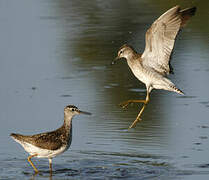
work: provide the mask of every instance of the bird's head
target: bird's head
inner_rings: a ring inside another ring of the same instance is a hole
[[[126,58],[124,59],[128,60],[130,56],[131,58],[134,52],[135,52],[133,48],[130,46],[126,44],[125,44],[119,48],[117,56],[113,61],[112,64],[115,64],[116,61],[122,58]]]
[[[65,116],[69,117],[70,115],[71,117],[78,114],[82,114],[91,115],[91,113],[79,110],[76,106],[72,105],[69,105],[64,108],[64,112]]]

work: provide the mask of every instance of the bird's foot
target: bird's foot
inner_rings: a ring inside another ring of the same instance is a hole
[[[146,104],[149,102],[145,100],[128,100],[126,101],[125,101],[119,104],[119,106],[121,106],[123,108],[127,108],[128,105],[134,103],[142,103]]]
[[[132,103],[132,102],[128,100],[128,101],[123,102],[118,105],[124,109],[127,108],[130,103]]]

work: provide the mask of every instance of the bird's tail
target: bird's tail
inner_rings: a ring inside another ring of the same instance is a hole
[[[184,95],[184,92],[180,90],[180,89],[175,86],[169,86],[173,89],[171,90],[179,94]]]
[[[161,85],[159,86],[158,84],[159,88],[156,89],[162,89],[178,93],[179,94],[184,95],[184,92],[182,91],[178,88],[177,88],[173,82],[170,82],[172,81],[166,78],[161,79],[164,81],[161,81]]]

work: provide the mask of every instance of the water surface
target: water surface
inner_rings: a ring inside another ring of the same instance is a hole
[[[209,161],[208,157],[209,141],[209,108],[208,82],[209,78],[209,45],[209,19],[207,0],[197,1],[188,0],[183,3],[179,0],[172,2],[161,0],[157,2],[152,0],[104,1],[97,0],[87,1],[48,1],[21,1],[3,0],[0,4],[0,47],[1,51],[0,56],[0,117],[1,121],[0,132],[0,179],[125,179],[207,179],[209,175]],[[197,6],[198,10],[196,15],[178,37],[172,60],[175,74],[169,77],[187,95],[183,96],[161,90],[153,90],[151,100],[143,115],[143,121],[133,129],[127,132],[127,128],[135,118],[139,109],[139,105],[130,106],[127,111],[122,109],[117,105],[122,101],[138,98],[143,99],[146,95],[145,87],[133,75],[124,60],[111,67],[110,63],[116,55],[119,47],[125,43],[131,44],[137,51],[142,52],[144,48],[144,34],[153,21],[165,11],[176,4],[183,6]],[[55,129],[62,124],[63,116],[63,107],[68,104],[73,104],[84,110],[94,113],[91,117],[82,116],[76,117],[73,121],[73,140],[70,149],[62,155],[53,160],[53,177],[48,176],[48,159],[33,159],[41,173],[35,176],[31,167],[27,162],[27,153],[8,136],[12,132],[31,134]]]

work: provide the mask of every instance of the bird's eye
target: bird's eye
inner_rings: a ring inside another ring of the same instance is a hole
[[[72,109],[72,111],[75,111],[75,109]]]
[[[123,52],[124,51],[120,51],[119,54],[122,54]]]

